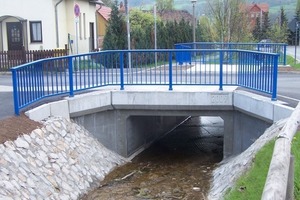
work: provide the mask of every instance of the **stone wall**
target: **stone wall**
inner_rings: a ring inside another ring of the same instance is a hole
[[[112,170],[116,167],[125,163],[127,161],[117,154],[107,149],[95,139],[82,127],[68,120],[58,117],[51,118],[44,122],[43,128],[34,130],[31,134],[24,134],[14,141],[8,141],[0,145],[0,199],[70,199],[77,199],[91,189],[99,185],[101,180]]]

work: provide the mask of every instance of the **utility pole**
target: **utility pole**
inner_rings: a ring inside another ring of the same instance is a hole
[[[131,45],[130,28],[130,22],[129,9],[128,0],[124,0],[125,6],[125,12],[127,19],[127,35],[128,47],[128,51],[132,50],[131,49]],[[129,79],[130,83],[132,83],[131,62],[131,52],[128,52],[128,63],[129,75]]]
[[[193,23],[192,21],[193,25],[193,36],[194,50],[195,48],[196,36],[195,31],[196,27],[194,26],[196,26],[195,19],[195,5],[197,1],[198,0],[191,0],[191,2],[193,5]]]
[[[154,40],[155,50],[157,50],[157,19],[156,8],[156,4],[154,4],[153,15],[154,13]],[[155,66],[157,66],[157,52],[155,52]]]

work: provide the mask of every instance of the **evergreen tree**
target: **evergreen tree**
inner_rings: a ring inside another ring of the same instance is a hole
[[[260,20],[257,16],[256,21],[256,23],[254,28],[252,32],[252,34],[254,38],[256,41],[260,41],[263,37],[262,35],[261,26]]]
[[[103,2],[105,6],[110,7],[112,7],[114,3],[113,0],[102,0],[102,2]]]
[[[295,14],[297,15],[295,16],[298,20],[299,22],[300,19],[300,0],[297,0],[296,10]]]
[[[269,38],[271,31],[271,25],[269,17],[269,13],[267,12],[266,11],[263,15],[263,21],[261,33],[261,39],[265,39]]]
[[[119,12],[118,6],[118,2],[116,1],[115,1],[112,7],[111,15],[109,20],[108,22],[108,26],[106,30],[106,32],[103,43],[103,50],[118,50],[125,49],[127,48],[126,27],[125,21],[123,17]]]
[[[288,24],[288,20],[283,7],[281,7],[280,16],[280,26],[283,27],[287,25]]]

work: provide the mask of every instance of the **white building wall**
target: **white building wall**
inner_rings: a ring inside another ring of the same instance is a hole
[[[94,4],[90,4],[85,1],[76,1],[68,0],[70,1],[66,1],[66,7],[68,8],[72,8],[72,12],[68,12],[66,18],[67,16],[67,21],[72,23],[67,24],[67,32],[70,33],[73,43],[72,47],[73,49],[73,53],[76,54],[77,52],[77,47],[76,43],[78,40],[78,53],[86,53],[90,51],[90,23],[94,23],[94,36],[95,34],[96,27],[95,20],[95,15],[96,9]],[[81,13],[80,17],[77,19],[79,23],[76,23],[75,15],[73,10],[75,3],[79,5]],[[78,33],[76,39],[76,26],[77,24]],[[97,44],[93,40],[94,45]]]
[[[0,17],[7,15],[20,17],[27,20],[27,33],[22,34],[27,34],[28,40],[28,50],[51,49],[57,48],[55,16],[55,4],[60,0],[16,0],[12,1],[6,0],[2,0],[0,8]],[[94,4],[89,4],[87,0],[64,0],[57,6],[58,16],[58,26],[59,44],[58,48],[64,48],[66,43],[68,45],[68,34],[69,32],[74,42],[73,45],[73,50],[74,50],[76,38],[74,8],[76,2],[80,7],[82,19],[80,24],[81,28],[81,36],[78,37],[78,53],[86,53],[90,51],[89,38],[90,34],[89,29],[90,22],[94,23],[94,31],[95,29],[95,13],[96,9]],[[30,38],[30,31],[29,22],[32,21],[41,21],[42,25],[43,43],[31,43]],[[8,47],[7,43],[6,22],[18,21],[12,17],[2,22],[3,48],[6,51]],[[85,28],[83,21],[83,13],[85,13]],[[83,34],[85,29],[85,35]]]
[[[2,1],[1,3],[0,10],[1,16],[7,15],[20,17],[27,20],[27,26],[28,48],[29,50],[46,49],[54,48],[53,44],[55,40],[55,30],[53,29],[54,25],[54,8],[51,0],[16,0],[12,1]],[[41,21],[42,23],[43,43],[31,43],[30,39],[30,35],[29,24],[30,21]],[[8,21],[16,21],[11,19],[4,20],[3,27],[4,27],[3,32],[6,36],[3,40],[4,44],[4,49],[7,49],[6,23]]]

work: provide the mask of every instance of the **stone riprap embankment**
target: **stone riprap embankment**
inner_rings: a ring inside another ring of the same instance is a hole
[[[233,187],[237,179],[246,172],[247,172],[252,165],[256,154],[264,145],[276,137],[285,124],[287,120],[281,120],[275,123],[269,128],[265,132],[265,133],[261,136],[246,150],[237,156],[224,160],[220,164],[220,166],[213,171],[213,179],[211,184],[211,188],[208,195],[208,200],[222,200],[225,194],[229,189]]]
[[[59,117],[55,118],[51,118],[44,122],[43,128],[34,130],[31,134],[21,136],[14,141],[8,141],[0,145],[0,199],[28,199],[32,200],[37,199],[77,199],[89,190],[99,185],[99,181],[114,168],[125,163],[125,159],[117,154],[107,149],[94,138],[82,127],[68,120]]]

